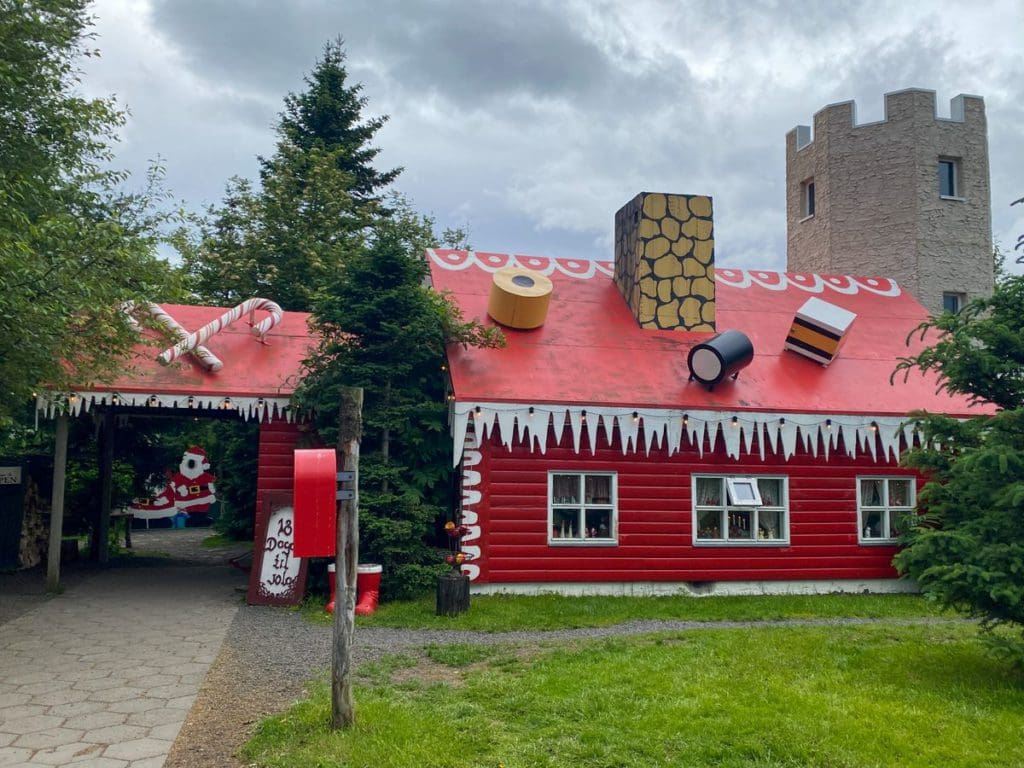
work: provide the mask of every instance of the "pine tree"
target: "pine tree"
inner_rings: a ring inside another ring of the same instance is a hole
[[[919,414],[926,447],[909,452],[906,463],[925,472],[930,478],[919,498],[919,514],[909,521],[906,546],[894,559],[898,568],[918,581],[924,593],[946,606],[980,619],[987,629],[1006,624],[1024,632],[1024,276],[998,280],[992,297],[975,300],[958,314],[946,314],[922,326],[921,331],[933,329],[941,333],[938,343],[900,364],[905,371],[914,368],[938,372],[943,389],[997,406],[998,413],[960,421],[942,416]],[[1024,635],[1019,635],[1017,644],[996,633],[988,635],[1000,648],[1011,651],[1018,662],[1024,662]]]
[[[442,370],[447,342],[499,347],[505,341],[498,330],[463,321],[456,306],[424,285],[427,269],[420,246],[430,235],[430,222],[407,211],[398,219],[380,224],[370,245],[352,254],[315,309],[316,327],[323,341],[307,363],[308,369],[299,392],[300,402],[317,413],[317,429],[330,445],[335,437],[339,388],[350,386],[364,387],[364,432],[361,454],[360,492],[361,560],[384,565],[384,594],[390,598],[412,596],[431,586],[441,569],[441,554],[432,544],[435,522],[451,508],[451,443],[446,424],[445,378]]]
[[[362,113],[367,105],[367,98],[361,95],[363,88],[361,84],[349,85],[342,38],[327,44],[312,73],[305,77],[306,90],[298,94],[290,93],[285,99],[285,111],[280,115],[278,156],[291,154],[291,149],[298,150],[300,156],[315,149],[332,155],[339,170],[351,177],[349,191],[357,207],[371,208],[381,202],[380,193],[397,178],[402,169],[398,168],[383,172],[375,170],[373,163],[381,149],[369,145],[387,120],[387,115],[363,120]],[[261,159],[263,181],[275,173],[275,162]],[[300,180],[306,178],[299,172]]]
[[[260,188],[254,190],[246,180],[231,180],[223,204],[207,211],[209,223],[201,224],[197,243],[183,245],[183,258],[197,298],[229,305],[257,295],[274,300],[287,310],[310,311],[317,293],[342,266],[351,252],[357,250],[376,221],[392,212],[382,205],[382,195],[401,170],[378,171],[372,164],[380,150],[370,144],[387,117],[362,118],[367,103],[360,84],[349,84],[341,40],[327,44],[322,57],[305,79],[306,91],[288,94],[277,128],[278,140],[274,155],[260,159]]]

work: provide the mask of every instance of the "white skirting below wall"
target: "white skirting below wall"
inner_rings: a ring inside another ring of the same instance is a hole
[[[884,579],[844,580],[830,580],[682,582],[606,582],[544,583],[536,582],[471,584],[471,593],[476,595],[499,594],[512,594],[531,595],[548,593],[569,596],[603,595],[608,596],[659,596],[682,595],[694,597],[715,596],[799,594],[804,595],[844,593],[849,594],[877,594],[918,593],[917,582],[907,579]]]

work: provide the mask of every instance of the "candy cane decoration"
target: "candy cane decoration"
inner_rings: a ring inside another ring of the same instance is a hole
[[[195,351],[208,339],[247,313],[253,332],[261,343],[265,343],[265,335],[282,320],[283,313],[279,305],[269,300],[260,298],[253,298],[245,301],[227,312],[219,318],[209,323],[197,331],[190,333],[173,347],[164,351],[157,358],[160,363],[168,365],[183,355]],[[269,316],[257,324],[253,324],[253,316],[257,310],[267,311]]]
[[[150,302],[146,307],[150,315],[176,336],[180,342],[186,342],[189,337],[189,332],[168,314],[158,305]],[[201,366],[212,373],[223,369],[223,362],[207,348],[201,345],[196,345],[191,351]]]

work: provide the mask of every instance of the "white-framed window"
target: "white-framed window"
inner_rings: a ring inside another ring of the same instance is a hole
[[[966,294],[955,292],[943,292],[942,296],[943,302],[943,311],[955,314],[962,309],[966,302]]]
[[[613,472],[588,472],[550,471],[548,478],[548,539],[550,544],[563,544],[611,545],[617,542],[617,475]]]
[[[692,478],[693,518],[693,540],[695,544],[785,545],[789,540],[788,480],[787,476],[756,476],[700,475],[694,474]]]
[[[816,210],[815,185],[813,177],[801,182],[800,188],[801,202],[801,217],[806,218],[814,216]]]
[[[961,198],[960,181],[960,164],[959,159],[955,158],[944,157],[938,159],[938,180],[940,197],[947,198]]]
[[[914,510],[916,489],[915,478],[906,476],[891,477],[861,476],[857,478],[858,528],[858,538],[861,543],[894,543],[899,536],[903,519]]]

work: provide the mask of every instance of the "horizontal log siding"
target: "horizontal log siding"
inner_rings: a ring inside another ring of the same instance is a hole
[[[282,421],[277,421],[270,423],[260,423],[259,442],[257,488],[258,495],[266,491],[293,491],[294,453],[295,447],[300,435],[299,426]]]
[[[705,443],[703,459],[692,446],[670,457],[661,449],[623,455],[617,440],[610,446],[601,429],[595,456],[586,448],[575,454],[568,428],[557,448],[551,432],[546,454],[532,453],[519,442],[510,451],[502,446],[498,433],[484,443],[484,504],[480,506],[484,556],[479,582],[580,582],[871,579],[896,577],[890,562],[897,548],[889,545],[858,545],[856,476],[869,474],[914,475],[890,462],[874,462],[868,456],[852,460],[841,451],[832,451],[828,463],[820,449],[818,458],[804,451],[801,438],[797,452],[788,462],[768,450],[762,463],[755,441],[753,457],[743,454],[739,461],[727,458],[720,438],[713,454]],[[772,474],[789,477],[789,546],[692,545],[691,474]],[[549,470],[617,472],[618,506],[618,543],[614,545],[549,545],[547,538],[547,487]]]

